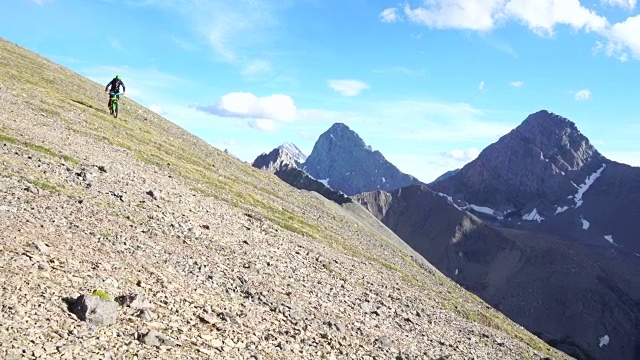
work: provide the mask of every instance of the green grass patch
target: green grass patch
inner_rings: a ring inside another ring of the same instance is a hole
[[[74,164],[78,164],[78,160],[70,156],[58,153],[46,147],[40,145],[27,142],[21,143],[27,148],[31,150],[48,156],[57,158],[61,158],[66,161]]]
[[[66,161],[74,164],[78,164],[78,160],[70,156],[58,153],[44,146],[24,141],[17,140],[16,138],[0,133],[0,141],[3,142],[12,144],[22,146],[32,151],[45,155],[56,158],[61,158]]]
[[[518,327],[503,315],[496,311],[490,308],[479,308],[473,309],[464,305],[462,301],[454,297],[449,297],[449,299],[442,302],[442,308],[450,311],[462,318],[475,323],[498,330],[509,335],[511,337],[520,341],[535,350],[553,357],[554,350],[541,340],[525,330]],[[479,303],[480,307],[485,303]]]
[[[61,193],[60,189],[54,185],[47,182],[33,179],[29,180],[28,181],[28,182],[43,190],[46,190],[50,192]]]
[[[104,300],[111,301],[113,300],[113,297],[104,290],[100,289],[95,289],[92,293],[91,295],[96,296]]]
[[[17,140],[15,138],[5,135],[1,133],[0,134],[0,142],[8,143],[13,144],[17,144]]]

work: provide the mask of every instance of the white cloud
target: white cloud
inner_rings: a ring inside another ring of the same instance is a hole
[[[625,48],[628,48],[636,58],[640,59],[640,15],[635,15],[637,16],[627,18],[625,21],[613,25],[605,34],[610,41],[607,47],[608,53],[622,60],[626,55]],[[613,47],[614,51],[608,51]]]
[[[222,96],[218,102],[211,106],[196,106],[195,108],[201,111],[215,115],[225,117],[246,118],[255,119],[252,126],[261,129],[271,129],[275,126],[273,120],[288,122],[292,122],[296,119],[297,109],[292,98],[286,95],[279,94],[275,94],[264,97],[258,97],[252,93],[240,92],[234,92]]]
[[[271,65],[268,61],[260,60],[255,60],[246,65],[241,72],[242,75],[248,77],[254,76],[271,72]]]
[[[238,51],[244,46],[251,44],[259,43],[263,38],[262,34],[277,25],[276,10],[268,1],[260,0],[231,2],[218,0],[186,2],[187,6],[183,9],[194,22],[196,28],[206,39],[218,55],[225,61],[234,62],[239,60]],[[179,1],[184,4],[184,1]]]
[[[484,81],[480,81],[479,86],[478,84],[478,88],[480,91],[484,91],[485,89],[485,83]]]
[[[597,44],[594,50],[623,61],[629,60],[628,50],[634,56],[640,60],[640,14],[611,25],[607,18],[582,5],[579,0],[430,0],[424,1],[422,6],[413,7],[408,4],[404,5],[404,14],[409,21],[436,29],[458,29],[488,32],[508,21],[518,21],[540,36],[553,36],[557,26],[568,26],[576,31],[595,32],[606,40]],[[605,4],[631,10],[635,8],[638,0],[601,0]]]
[[[479,154],[478,148],[473,147],[466,149],[455,149],[442,153],[443,156],[460,162],[468,162],[474,160]]]
[[[380,21],[384,22],[391,23],[395,22],[399,20],[398,12],[398,8],[387,8],[382,11],[379,15]]]
[[[628,10],[632,10],[635,8],[637,1],[635,0],[601,0],[601,3],[608,6],[617,6],[624,9]]]
[[[617,59],[622,62],[625,62],[629,60],[629,55],[628,55],[626,46],[624,44],[611,41],[604,42],[596,41],[596,45],[592,48],[594,54],[603,53],[609,57],[613,57]]]
[[[255,119],[257,120],[253,120],[249,121],[248,125],[252,128],[259,130],[271,132],[275,131],[276,127],[274,121],[270,119]]]
[[[522,87],[524,84],[524,82],[522,81],[515,81],[510,83],[510,86],[518,88]]]
[[[275,32],[273,30],[278,28],[280,12],[292,4],[288,1],[278,2],[267,0],[239,0],[235,1],[225,0],[133,0],[125,2],[131,7],[152,6],[173,12],[180,15],[185,19],[192,30],[200,36],[202,40],[208,44],[214,52],[217,60],[226,62],[243,67],[247,62],[251,62],[250,56],[244,50],[248,48],[254,49],[258,46],[273,42]],[[193,46],[178,40],[173,39],[178,46],[191,50]]]
[[[405,4],[404,13],[410,21],[430,27],[442,29],[447,28],[452,28],[485,31],[490,30],[494,27],[496,19],[501,17],[500,11],[504,6],[504,0],[438,0],[425,2],[425,7],[421,7],[411,8],[410,4]]]
[[[53,2],[55,0],[33,0],[36,4],[40,5],[44,5],[44,4]]]
[[[328,83],[329,87],[335,91],[345,96],[357,96],[363,91],[370,88],[370,85],[364,82],[358,80],[348,79],[341,79],[339,80],[329,80]]]
[[[596,31],[604,29],[608,23],[605,18],[582,6],[578,0],[538,0],[534,1],[528,0],[433,0],[427,2],[421,7],[411,8],[410,4],[405,5],[404,10],[405,14],[410,21],[434,28],[448,28],[484,31],[492,30],[501,22],[508,20],[514,20],[523,22],[531,29],[540,34],[552,34],[555,25],[567,25],[577,29],[584,29],[588,31]]]
[[[556,25],[567,25],[576,30],[595,31],[603,31],[608,25],[607,19],[586,8],[581,5],[579,0],[565,0],[561,1],[553,0],[539,0],[535,1],[525,0],[510,0],[506,5],[504,9],[507,15],[523,22],[533,31],[539,34],[553,35],[554,29]]]
[[[591,92],[587,89],[583,89],[585,90],[580,90],[576,92],[575,93],[575,100],[582,101],[591,99]]]

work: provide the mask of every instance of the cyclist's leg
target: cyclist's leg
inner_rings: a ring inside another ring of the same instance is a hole
[[[111,108],[112,104],[113,96],[112,92],[109,92],[109,95],[108,108],[111,112],[112,110]]]

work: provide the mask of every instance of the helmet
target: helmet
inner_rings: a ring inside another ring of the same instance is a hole
[[[120,75],[116,75],[116,77],[114,77],[118,80],[122,80],[121,79]]]

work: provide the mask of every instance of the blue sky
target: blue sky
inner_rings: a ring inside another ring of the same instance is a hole
[[[317,137],[335,122],[344,122],[403,171],[429,182],[445,171],[463,166],[484,148],[524,120],[527,115],[545,108],[572,120],[606,157],[640,167],[640,14],[635,0],[417,0],[399,1],[375,0],[4,0],[0,20],[0,36],[54,60],[104,85],[119,73],[127,86],[127,95],[221,149],[227,149],[246,162],[284,142],[292,142],[309,154]]]

